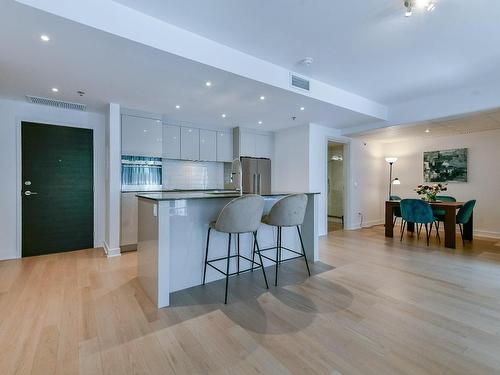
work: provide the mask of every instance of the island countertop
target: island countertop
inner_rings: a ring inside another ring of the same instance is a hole
[[[195,191],[193,192],[168,192],[146,193],[142,193],[135,195],[139,198],[155,201],[183,200],[188,199],[203,199],[226,198],[236,198],[246,194],[245,193],[221,191],[204,192],[200,191]],[[264,197],[284,196],[292,194],[320,194],[316,192],[273,192],[269,194],[260,194]]]

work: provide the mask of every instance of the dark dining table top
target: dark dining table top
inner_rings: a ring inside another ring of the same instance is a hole
[[[432,207],[439,208],[450,208],[448,207],[461,208],[464,204],[464,202],[459,202],[438,201],[434,202],[428,202]],[[399,205],[400,201],[401,200],[388,200],[387,202],[395,205]]]

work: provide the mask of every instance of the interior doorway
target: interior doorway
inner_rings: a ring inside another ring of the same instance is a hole
[[[327,220],[328,220],[327,227],[328,233],[344,229],[345,215],[345,167],[344,163],[345,157],[345,145],[338,142],[330,141],[328,142],[327,165]]]

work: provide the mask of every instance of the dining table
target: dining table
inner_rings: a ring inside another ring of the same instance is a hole
[[[445,213],[444,220],[445,240],[444,238],[445,247],[455,249],[456,247],[456,218],[457,212],[464,204],[464,202],[445,202],[438,201],[434,202],[428,202],[433,210],[443,210]],[[393,237],[394,227],[394,216],[393,212],[395,208],[400,207],[400,200],[387,200],[385,206],[385,237]],[[469,221],[463,227],[463,236],[464,240],[472,241],[473,237],[473,214],[472,214]],[[415,223],[407,222],[407,229],[410,233],[415,231]]]

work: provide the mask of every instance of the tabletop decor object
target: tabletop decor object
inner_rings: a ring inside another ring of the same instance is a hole
[[[422,199],[428,202],[435,202],[436,200],[436,196],[441,192],[446,191],[448,190],[447,185],[448,184],[444,184],[438,183],[439,184],[427,185],[418,185],[416,189],[415,188],[416,193],[420,196],[422,196]]]

